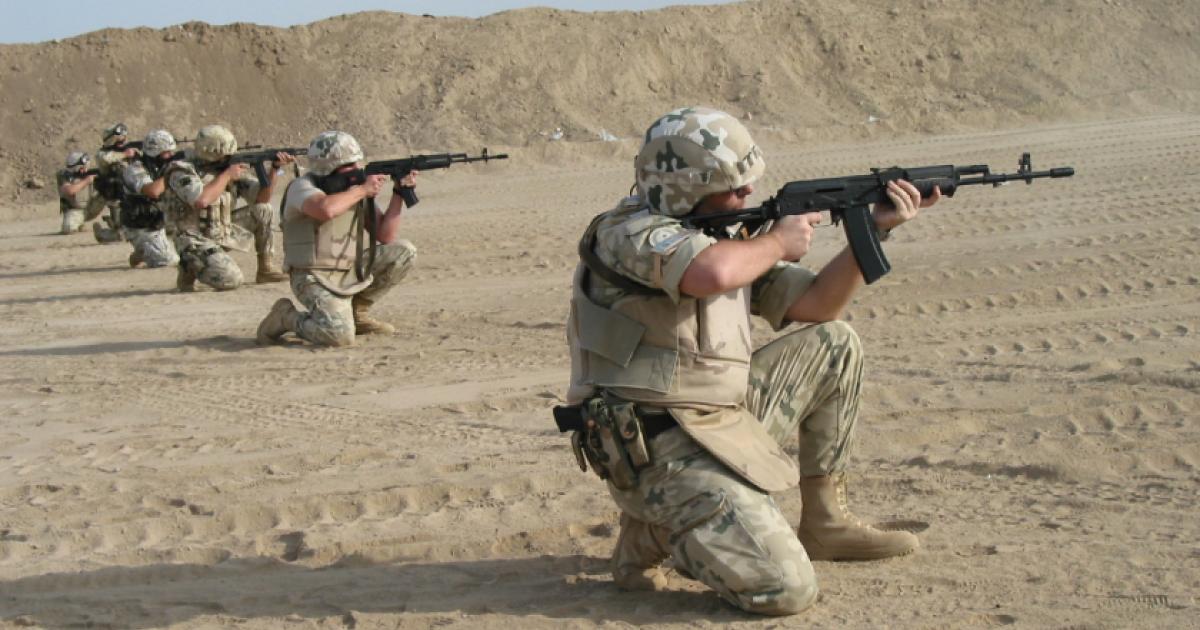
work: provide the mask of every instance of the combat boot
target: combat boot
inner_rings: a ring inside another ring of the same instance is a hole
[[[620,589],[634,591],[655,591],[664,590],[669,582],[661,563],[669,556],[665,530],[643,522],[637,521],[623,512],[620,521],[620,533],[610,561],[614,584]]]
[[[362,335],[377,334],[390,335],[395,332],[395,328],[391,325],[373,318],[368,315],[368,311],[373,304],[373,302],[356,294],[352,299],[352,309],[356,335]]]
[[[902,531],[882,531],[863,523],[849,511],[844,475],[803,477],[800,482],[802,498],[802,516],[797,534],[811,560],[872,560],[907,554],[915,550],[920,545],[917,537],[911,533]]]
[[[184,264],[180,264],[177,269],[177,289],[181,292],[195,292],[196,275],[185,268]]]
[[[256,275],[256,283],[260,284],[280,282],[287,280],[288,276],[276,268],[269,254],[259,254]]]
[[[119,242],[123,240],[119,230],[111,227],[102,226],[98,220],[97,222],[92,223],[92,227],[95,240],[100,243],[110,243]]]
[[[136,249],[129,255],[128,261],[130,268],[137,268],[141,263],[145,262],[140,250]]]
[[[295,332],[298,328],[297,323],[299,313],[290,299],[286,298],[279,298],[274,304],[269,312],[259,325],[257,329],[256,338],[257,344],[266,345],[278,342],[281,336],[287,332]]]

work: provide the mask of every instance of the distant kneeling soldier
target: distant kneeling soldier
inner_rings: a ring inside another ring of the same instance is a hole
[[[358,142],[347,133],[327,130],[316,137],[308,148],[310,171],[290,184],[284,196],[282,211],[286,270],[290,272],[292,290],[309,312],[299,312],[288,298],[278,300],[256,330],[259,344],[275,343],[288,331],[315,344],[331,346],[352,345],[357,334],[392,334],[395,327],[368,317],[368,309],[404,277],[415,259],[417,249],[408,241],[396,239],[404,203],[399,189],[415,187],[416,172],[411,172],[393,187],[393,194],[385,212],[374,211],[376,252],[366,276],[360,278],[356,268],[360,220],[367,216],[368,200],[376,198],[388,176],[362,174],[364,155]]]
[[[180,258],[177,287],[182,292],[192,292],[197,280],[218,290],[236,290],[243,282],[242,272],[227,250],[247,251],[251,238],[258,256],[256,283],[281,282],[287,278],[275,268],[273,258],[272,208],[269,203],[277,167],[294,161],[290,155],[280,154],[268,174],[268,185],[261,189],[248,164],[230,163],[229,158],[238,151],[236,139],[228,129],[218,124],[203,127],[197,134],[193,152],[185,152],[184,159],[171,162],[165,170],[166,188],[162,203],[168,221],[177,231],[174,242]],[[234,209],[240,198],[250,204]]]
[[[91,186],[97,175],[87,173],[87,166],[90,161],[88,154],[80,151],[73,151],[67,157],[64,169],[56,173],[60,204],[61,224],[61,234],[69,234],[81,229],[84,223],[85,209],[91,197]]]
[[[123,179],[125,189],[120,201],[120,222],[127,238],[134,249],[128,260],[131,268],[143,264],[152,268],[173,265],[179,263],[179,257],[167,233],[164,214],[157,203],[165,191],[166,167],[181,156],[177,152],[177,144],[172,134],[165,130],[160,129],[149,132],[144,140],[141,158],[129,162],[125,169]]]

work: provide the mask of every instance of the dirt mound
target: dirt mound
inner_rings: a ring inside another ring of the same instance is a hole
[[[48,44],[0,46],[0,197],[16,203],[47,202],[54,193],[36,186],[47,181],[69,149],[95,150],[104,124],[123,119],[138,134],[160,125],[186,136],[210,121],[228,123],[243,140],[300,145],[321,129],[340,128],[356,134],[374,154],[489,147],[520,149],[519,160],[628,158],[628,146],[654,115],[681,104],[710,104],[743,116],[765,144],[990,128],[1046,121],[1200,110],[1200,7],[1189,0],[1147,0],[1142,2],[925,0],[911,7],[885,0],[796,2],[765,0],[711,7],[677,7],[659,11],[586,13],[541,9],[510,11],[479,19],[422,17],[386,12],[361,13],[285,29],[242,24],[218,27],[196,22],[164,29],[103,30]],[[601,137],[631,139],[603,149]]]

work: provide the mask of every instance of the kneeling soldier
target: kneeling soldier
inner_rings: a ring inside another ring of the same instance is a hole
[[[353,343],[357,334],[393,334],[394,328],[367,315],[370,307],[405,277],[415,259],[416,249],[410,242],[396,239],[404,203],[399,189],[415,187],[416,171],[397,182],[386,211],[367,217],[374,204],[367,204],[379,194],[388,176],[362,174],[364,155],[356,139],[344,132],[328,131],[316,136],[308,150],[310,171],[287,186],[282,206],[285,261],[293,292],[309,312],[298,312],[290,299],[280,298],[257,329],[257,341],[262,344],[274,343],[287,331],[318,345],[341,346]],[[374,237],[379,244],[367,274],[360,278],[356,271],[358,240],[363,235],[358,226],[366,217],[375,222]]]
[[[268,185],[261,189],[248,164],[228,162],[228,158],[237,152],[237,141],[229,130],[219,125],[209,125],[198,131],[193,151],[166,166],[163,205],[168,222],[176,228],[175,244],[180,258],[176,287],[183,292],[193,291],[196,280],[219,290],[236,290],[243,282],[243,273],[227,251],[232,250],[247,251],[251,238],[258,258],[256,283],[281,282],[287,278],[275,268],[273,260],[272,210],[270,200],[278,167],[293,161],[292,155],[280,154],[268,174]],[[251,204],[234,209],[239,198]]]
[[[61,234],[70,234],[81,229],[84,223],[85,210],[91,198],[91,186],[97,174],[87,172],[87,166],[90,161],[88,154],[80,151],[73,151],[67,157],[64,169],[56,173],[60,203],[61,225]]]
[[[667,583],[659,563],[673,555],[674,565],[746,611],[775,615],[798,613],[816,601],[817,587],[810,559],[874,559],[910,553],[919,543],[909,532],[879,530],[859,522],[847,509],[843,476],[857,419],[863,366],[861,342],[848,324],[837,320],[863,281],[853,256],[846,249],[816,274],[796,263],[807,252],[818,215],[786,216],[762,233],[745,238],[730,234],[715,238],[684,224],[686,216],[739,211],[765,169],[763,154],[737,119],[716,110],[688,107],[663,116],[650,127],[635,162],[636,193],[593,220],[579,247],[583,262],[576,271],[568,331],[573,366],[568,400],[581,406],[556,411],[562,430],[574,429],[576,454],[609,481],[609,490],[621,510],[620,532],[612,558],[613,579],[620,588],[658,589]],[[916,189],[905,181],[888,193],[894,205],[877,205],[873,215],[879,230],[896,228],[938,197],[922,201]],[[803,504],[799,526],[795,532],[769,494],[799,486]],[[751,346],[750,313],[762,316],[776,331],[798,322],[801,326],[756,350]],[[799,434],[799,461],[792,460],[779,444]]]
[[[164,214],[157,204],[165,189],[165,172],[168,165],[178,158],[176,140],[168,131],[160,129],[148,133],[143,143],[142,155],[129,163],[124,172],[124,183],[125,189],[120,202],[120,222],[127,238],[134,249],[128,260],[131,268],[143,264],[152,268],[173,265],[179,263],[179,257],[167,233]]]

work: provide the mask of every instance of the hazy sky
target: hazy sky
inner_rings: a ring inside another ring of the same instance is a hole
[[[5,0],[0,21],[0,43],[25,43],[64,38],[107,27],[162,27],[194,20],[217,24],[244,22],[281,26],[308,23],[338,14],[381,9],[409,13],[476,17],[514,8],[542,6],[581,11],[612,10],[643,10],[683,4],[723,4],[733,0],[504,0],[486,2],[463,0],[204,0],[200,2],[181,2],[177,0],[117,0],[108,2],[89,0]]]

